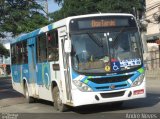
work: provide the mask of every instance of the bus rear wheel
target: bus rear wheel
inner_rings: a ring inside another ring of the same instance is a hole
[[[62,99],[60,97],[60,93],[58,87],[57,86],[53,88],[53,95],[54,105],[54,109],[61,112],[67,111],[67,109],[66,105],[62,103]]]
[[[34,98],[29,96],[29,93],[28,88],[26,83],[25,82],[24,89],[24,95],[28,103],[33,103],[34,102]]]

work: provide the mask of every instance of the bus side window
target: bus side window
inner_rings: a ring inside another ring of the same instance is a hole
[[[58,61],[59,57],[58,48],[58,31],[57,30],[53,30],[49,32],[48,32],[47,36],[48,42],[48,60],[51,61]]]
[[[11,61],[12,65],[16,64],[16,45],[14,43],[11,47]]]
[[[27,65],[28,61],[28,56],[27,45],[27,41],[21,41],[23,42],[19,42],[17,43],[12,45],[11,48],[11,60],[12,64],[22,64],[26,63]]]
[[[23,60],[22,55],[22,43],[20,41],[17,45],[17,52],[18,50],[17,54],[18,52],[17,57],[17,64],[22,64]]]
[[[23,63],[26,64],[28,63],[28,56],[27,45],[27,41],[23,41],[23,46],[22,51],[23,55],[22,59],[23,57]]]
[[[45,34],[40,34],[42,35],[38,36],[37,45],[37,50],[38,62],[42,62],[47,61],[47,53],[46,40],[46,34],[44,33]]]

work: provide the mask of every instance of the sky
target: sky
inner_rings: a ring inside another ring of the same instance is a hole
[[[59,10],[61,8],[58,6],[59,5],[55,3],[54,0],[48,0],[48,9],[49,13],[52,12]]]
[[[47,0],[48,2],[48,12],[50,13],[58,10],[62,7],[59,7],[57,3],[54,2],[54,0]],[[36,2],[43,6],[44,6],[46,0],[36,0]]]

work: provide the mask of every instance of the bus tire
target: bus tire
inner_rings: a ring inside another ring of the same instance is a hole
[[[34,98],[29,96],[29,93],[28,88],[26,83],[25,82],[24,91],[24,95],[28,103],[33,103],[34,102]]]
[[[67,111],[67,109],[66,105],[62,103],[62,99],[60,97],[60,93],[58,87],[57,86],[53,88],[53,96],[54,104],[53,102],[54,106],[54,109],[61,112]]]

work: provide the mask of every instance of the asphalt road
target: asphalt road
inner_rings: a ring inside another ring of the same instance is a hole
[[[51,119],[49,118],[58,119],[63,118],[68,119],[66,118],[71,119],[71,118],[76,119],[83,118],[90,119],[105,118],[103,119],[112,118],[124,118],[135,119],[140,118],[151,119],[156,119],[160,118],[160,80],[152,79],[147,79],[147,98],[127,101],[121,106],[123,107],[113,107],[109,104],[94,105],[77,107],[78,108],[70,108],[70,110],[66,112],[62,113],[60,113],[53,109],[52,102],[41,100],[37,100],[37,102],[36,103],[28,104],[23,96],[19,93],[12,89],[11,82],[11,80],[3,79],[0,78],[0,119],[21,119],[25,118],[30,119],[30,118],[41,119],[45,118]]]

